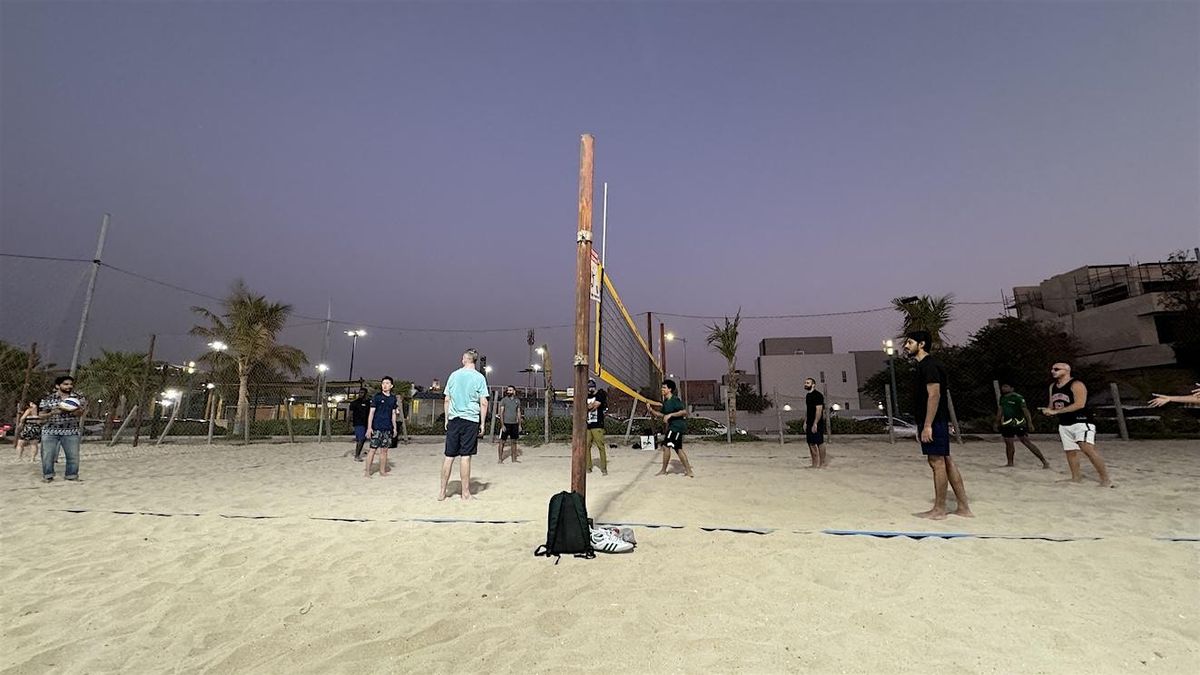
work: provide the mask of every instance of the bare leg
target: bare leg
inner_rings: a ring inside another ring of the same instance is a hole
[[[1006,437],[1004,439],[1006,457],[1007,461],[1005,467],[1014,467],[1015,449],[1014,439]]]
[[[1108,487],[1112,485],[1104,460],[1096,449],[1094,444],[1081,442],[1079,445],[1082,452],[1089,459],[1093,466],[1097,471],[1101,487]]]
[[[822,444],[818,446],[819,465],[822,469],[828,466],[828,462],[825,445]]]
[[[446,498],[446,492],[450,475],[453,467],[453,458],[449,457],[444,458],[444,459],[441,471],[441,481],[438,499],[440,502]]]
[[[1082,481],[1082,477],[1078,450],[1066,450],[1065,452],[1067,461],[1071,476],[1068,482],[1078,483]]]
[[[953,514],[965,517],[974,517],[970,509],[962,477],[958,467],[950,456],[946,456],[945,460],[947,472],[948,481],[957,501],[957,507]]]
[[[502,438],[498,445],[498,463],[503,465],[504,455],[504,448],[505,442]]]
[[[521,454],[518,449],[518,442],[515,438],[511,442],[511,450],[510,454],[512,463],[519,463],[518,456]]]
[[[819,468],[820,464],[819,452],[817,446],[809,444],[811,464],[808,468]]]
[[[461,496],[463,500],[473,499],[474,497],[470,490],[470,479],[471,457],[470,455],[460,457],[460,465],[459,469],[461,485]]]
[[[688,458],[684,450],[682,448],[676,451],[685,469],[685,473],[687,477],[694,478],[694,474]]]
[[[371,478],[372,463],[373,464],[377,449],[371,446],[368,451],[365,461],[364,473],[364,477]]]
[[[1044,469],[1048,469],[1050,465],[1040,450],[1031,440],[1028,436],[1022,436],[1020,439],[1023,445],[1033,453],[1042,463]]]
[[[927,460],[932,470],[935,490],[935,499],[933,508],[925,512],[914,514],[919,517],[935,520],[946,519],[947,513],[945,508],[946,502],[948,479],[946,464],[941,456],[928,456]]]
[[[381,477],[386,477],[389,475],[388,458],[388,453],[389,449],[385,447],[382,447],[379,452],[380,460],[380,473]]]
[[[670,460],[670,448],[663,444],[662,449],[662,465],[660,471],[656,475],[666,475]]]
[[[16,443],[16,448],[18,452],[18,461],[22,460],[24,456],[25,450],[27,444],[26,440],[18,439]]]

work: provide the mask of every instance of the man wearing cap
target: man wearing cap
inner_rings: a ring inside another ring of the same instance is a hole
[[[591,472],[593,468],[592,449],[593,444],[598,446],[600,460],[599,464],[602,475],[608,475],[605,432],[604,424],[607,407],[606,391],[597,389],[597,385],[594,379],[588,379],[587,420],[588,449],[587,454],[587,471]]]

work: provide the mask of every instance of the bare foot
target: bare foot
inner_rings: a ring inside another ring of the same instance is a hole
[[[969,518],[973,518],[974,514],[970,510],[969,508],[962,507],[958,507],[952,514],[957,516]]]
[[[1055,482],[1059,483],[1068,483],[1079,484],[1083,482],[1083,478],[1068,478],[1064,479],[1060,479]]]
[[[653,475],[657,476],[662,475],[667,475],[668,472],[665,470],[661,470],[655,474]]]
[[[695,477],[694,473],[690,472],[687,472],[685,475],[690,478],[694,478]]]
[[[817,465],[816,466],[815,464],[807,466],[801,468],[808,469],[814,469],[821,468]]]
[[[519,460],[514,457],[511,461],[513,463],[520,463]]]
[[[1100,482],[1100,487],[1115,487],[1111,480],[1105,480]]]
[[[380,477],[381,477],[385,478],[390,476],[390,472],[386,472],[388,473],[380,473]]]
[[[935,508],[928,511],[912,514],[918,517],[933,520],[946,520],[947,514],[944,510]]]
[[[437,498],[438,501],[443,501],[447,498],[444,492],[440,493]]]
[[[473,500],[477,498],[472,494],[468,493],[461,495],[461,499],[465,501],[469,500]]]
[[[364,473],[364,478],[370,479],[373,476],[369,473]]]
[[[1015,464],[1012,463],[1008,463],[1004,465],[1003,464],[1001,468],[1014,468]]]
[[[1049,469],[1051,468],[1049,464],[1047,463],[1043,463],[1042,469]]]

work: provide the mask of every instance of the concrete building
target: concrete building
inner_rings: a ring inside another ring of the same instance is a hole
[[[1013,288],[1013,306],[1019,318],[1050,323],[1079,338],[1086,350],[1088,361],[1105,361],[1114,370],[1121,371],[1173,367],[1176,362],[1170,343],[1176,340],[1178,315],[1167,308],[1165,292],[1172,282],[1165,276],[1166,262],[1134,265],[1090,265],[1051,277],[1038,285]]]
[[[757,385],[760,393],[775,400],[776,405],[791,404],[794,408],[801,404],[805,395],[803,384],[805,378],[810,377],[816,380],[818,389],[825,393],[827,404],[831,406],[836,402],[843,409],[860,408],[859,379],[855,355],[851,354],[834,354],[831,336],[812,337],[783,337],[762,339],[759,344],[759,354],[756,359]]]

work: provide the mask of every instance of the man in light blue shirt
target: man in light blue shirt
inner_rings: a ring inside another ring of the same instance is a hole
[[[444,390],[446,442],[441,477],[441,487],[438,498],[440,502],[445,499],[449,479],[455,458],[460,458],[460,468],[461,496],[463,500],[473,499],[470,489],[470,469],[471,457],[477,453],[478,438],[482,432],[482,420],[486,418],[488,406],[488,391],[486,378],[475,369],[479,354],[473,349],[469,349],[462,355],[462,367],[451,374],[447,380]]]

